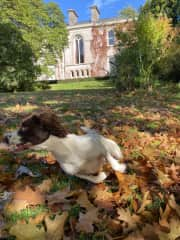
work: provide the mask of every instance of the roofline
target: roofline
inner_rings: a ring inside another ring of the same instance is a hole
[[[111,25],[117,23],[124,23],[134,21],[134,19],[130,18],[132,19],[121,19],[117,17],[118,18],[108,19],[102,19],[95,23],[94,23],[90,21],[84,22],[80,22],[73,25],[67,25],[67,29],[69,30],[79,28],[77,29],[81,28],[90,27],[96,26],[107,25]]]

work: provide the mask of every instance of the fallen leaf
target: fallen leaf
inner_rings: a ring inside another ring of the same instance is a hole
[[[180,166],[176,166],[174,163],[172,164],[171,165],[168,169],[168,171],[172,179],[176,181],[176,182],[180,182]]]
[[[53,154],[49,152],[45,158],[45,161],[49,164],[51,165],[56,163],[57,162]]]
[[[16,237],[16,240],[45,240],[45,232],[43,227],[39,228],[34,224],[29,223],[27,224],[17,223],[19,224],[13,225],[10,229],[10,234]]]
[[[164,230],[168,232],[169,230],[169,226],[168,219],[170,215],[171,211],[171,209],[167,203],[166,205],[166,209],[165,207],[164,213],[160,207],[160,217],[159,224]]]
[[[140,207],[137,212],[137,213],[141,213],[145,211],[146,206],[147,206],[153,201],[149,199],[148,200],[149,195],[149,191],[146,191],[148,192],[144,192],[146,193],[144,194],[142,202]]]
[[[156,229],[156,231],[158,235],[160,240],[176,240],[179,236],[180,238],[180,220],[178,218],[174,217],[170,220],[169,227],[170,227],[170,231],[169,233],[165,233],[161,231]]]
[[[8,145],[4,143],[0,143],[0,150],[9,150],[9,146]]]
[[[171,194],[168,200],[168,203],[171,208],[176,211],[179,217],[180,217],[180,206],[178,205],[177,204],[175,200],[175,198],[173,194]]]
[[[86,191],[82,191],[78,197],[76,201],[80,206],[84,208],[89,209],[94,207],[94,205],[89,201],[88,196]]]
[[[51,179],[47,179],[43,180],[43,182],[37,186],[37,188],[40,192],[44,193],[49,192],[52,186],[52,184],[53,184]]]
[[[143,228],[141,232],[141,233],[143,236],[145,240],[159,240],[157,233],[156,234],[155,229],[153,225],[147,224],[143,227]]]
[[[22,210],[23,209],[27,208],[29,205],[29,203],[25,200],[13,200],[13,201],[6,205],[5,208],[6,214],[9,214],[14,212],[18,212]]]
[[[79,232],[92,233],[94,232],[94,228],[93,224],[99,221],[98,216],[97,218],[98,210],[98,209],[94,207],[94,208],[89,209],[87,213],[83,214],[84,213],[80,213],[78,223],[76,225],[76,230]]]
[[[44,204],[44,197],[41,192],[37,189],[35,189],[35,191],[31,188],[28,186],[26,186],[25,189],[21,189],[17,190],[14,194],[13,199],[14,200],[26,201],[29,205],[33,205]]]
[[[45,219],[45,223],[47,228],[46,239],[48,240],[52,239],[50,240],[61,240],[63,236],[64,232],[64,226],[66,219],[67,221],[68,213],[66,212],[64,212],[60,215],[56,215],[55,219],[53,220],[50,219],[48,215]]]
[[[158,178],[160,183],[165,186],[168,186],[172,184],[173,182],[169,177],[169,176],[161,171],[162,170],[157,169]]]
[[[134,232],[130,234],[129,234],[127,238],[123,238],[123,240],[146,240],[142,235],[140,232],[136,231],[137,232]]]
[[[44,201],[44,196],[37,190],[33,191],[29,186],[26,186],[25,189],[19,189],[16,191],[12,197],[12,201],[7,204],[5,208],[7,213],[17,212],[21,210],[26,208],[31,205],[35,205],[44,204],[45,200]]]
[[[79,194],[79,190],[75,191],[70,191],[69,188],[65,188],[67,189],[64,189],[60,191],[54,192],[56,193],[46,195],[46,197],[45,197],[48,202],[48,205],[52,205],[56,203],[68,203],[72,200],[66,199],[74,196],[77,196]]]
[[[81,192],[77,200],[77,203],[82,207],[86,209],[86,213],[80,213],[79,216],[78,223],[76,225],[76,230],[80,232],[92,233],[94,231],[94,227],[93,224],[99,220],[97,216],[98,212],[98,209],[89,201],[88,197],[87,192],[83,191],[84,192]]]
[[[132,215],[128,209],[119,208],[118,210],[117,208],[117,213],[118,215],[117,219],[123,221],[128,224],[128,227],[125,229],[124,227],[124,232],[128,232],[133,230],[137,228],[137,224],[141,223],[140,222],[140,216],[133,214]]]
[[[119,200],[119,194],[110,192],[108,187],[104,184],[98,184],[93,187],[90,192],[90,197],[94,199],[94,203],[100,208],[106,209],[108,210],[112,210],[115,204],[115,202],[118,198]]]

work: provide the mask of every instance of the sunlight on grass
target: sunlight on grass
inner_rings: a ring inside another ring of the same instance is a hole
[[[51,90],[72,90],[79,89],[80,90],[85,89],[100,89],[115,88],[110,80],[81,80],[83,81],[78,81],[64,82],[60,82],[55,84],[51,84]]]
[[[24,105],[17,104],[14,106],[12,106],[4,108],[4,110],[10,111],[15,113],[24,112],[31,112],[33,110],[37,109],[38,107],[37,105],[33,105],[26,103],[28,104]]]

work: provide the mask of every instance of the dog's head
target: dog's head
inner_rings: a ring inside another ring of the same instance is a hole
[[[59,118],[57,116],[54,112],[48,109],[49,110],[45,110],[38,112],[36,112],[32,114],[23,120],[18,130],[10,133],[5,134],[4,140],[9,144],[21,144],[30,143],[33,145],[39,144],[46,140],[50,135],[53,135],[62,138],[66,136],[67,135],[67,131],[66,130],[62,125]]]

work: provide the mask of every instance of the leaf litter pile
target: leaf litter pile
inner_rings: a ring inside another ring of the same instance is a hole
[[[39,106],[47,105],[56,111],[63,120],[64,125],[68,126],[73,132],[80,134],[80,125],[94,128],[102,134],[116,141],[121,147],[128,169],[126,174],[112,171],[109,165],[104,166],[109,175],[103,183],[94,184],[63,173],[51,153],[40,151],[33,152],[29,150],[18,152],[10,151],[1,142],[0,147],[0,239],[35,240],[76,240],[116,240],[120,239],[129,240],[180,240],[180,150],[177,146],[180,142],[180,123],[178,119],[177,105],[171,102],[164,105],[166,98],[158,93],[154,96],[144,95],[140,97],[135,95],[124,97],[118,94],[101,92],[96,95],[76,93],[67,94],[63,93],[31,96],[16,96],[17,103],[12,104],[8,103],[12,107],[3,107],[0,116],[0,140],[2,140],[3,133],[17,127],[22,118]]]

